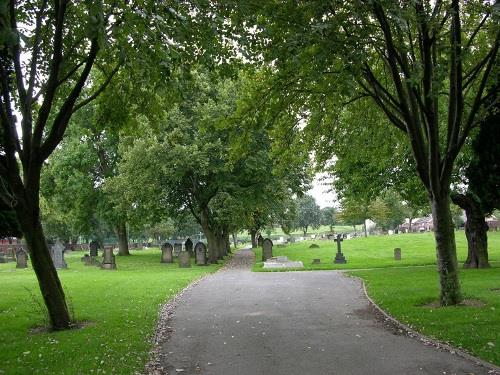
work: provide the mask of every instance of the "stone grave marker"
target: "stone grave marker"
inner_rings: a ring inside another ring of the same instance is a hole
[[[66,269],[67,265],[64,259],[64,246],[58,239],[51,247],[50,251],[53,262],[56,269]]]
[[[179,267],[182,268],[190,268],[191,266],[189,252],[185,251],[181,251],[179,254],[178,258],[179,260]]]
[[[207,250],[206,245],[202,242],[198,242],[195,247],[195,262],[196,264],[201,266],[203,265],[207,265]]]
[[[303,268],[303,263],[300,261],[291,261],[285,256],[279,256],[275,257],[272,257],[268,259],[264,263],[263,267],[264,269],[285,268]]]
[[[262,235],[259,235],[258,239],[257,237],[258,246],[263,246],[263,239]]]
[[[165,242],[161,247],[162,254],[161,259],[161,263],[173,263],[173,248],[171,243]]]
[[[27,252],[21,247],[18,247],[16,253],[16,268],[27,268],[27,264],[28,256]]]
[[[267,238],[263,240],[262,244],[263,248],[262,255],[262,261],[264,262],[273,257],[272,253],[273,243],[269,238]]]
[[[87,254],[85,254],[81,259],[85,266],[96,266],[100,265],[99,261],[94,256],[90,256]]]
[[[105,246],[104,250],[103,259],[103,260],[101,264],[101,269],[110,270],[115,270],[116,266],[115,257],[113,253],[113,247],[111,246]]]
[[[94,240],[92,240],[89,244],[89,253],[91,257],[94,257],[98,256],[98,252],[99,246],[98,242]]]
[[[343,240],[342,235],[340,234],[338,234],[336,240],[335,238],[335,242],[337,242],[337,246],[338,250],[336,256],[334,260],[334,263],[337,263],[342,264],[347,263],[345,258],[342,252],[341,251],[341,243]]]
[[[321,263],[320,259],[316,259],[318,258],[314,259],[313,260],[312,264],[320,264]]]
[[[193,243],[191,239],[189,238],[186,239],[184,246],[186,251],[189,253],[190,257],[193,257],[195,255],[193,249]]]
[[[395,248],[394,251],[394,260],[399,261],[401,260],[401,248]]]
[[[176,257],[180,257],[179,256],[182,251],[182,243],[174,243],[174,254]]]

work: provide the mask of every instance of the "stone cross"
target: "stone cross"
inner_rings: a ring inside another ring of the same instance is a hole
[[[93,240],[89,243],[89,252],[91,257],[95,257],[98,256],[98,251],[99,245],[97,241]]]
[[[177,258],[179,256],[182,251],[182,243],[174,243],[174,254]]]
[[[51,246],[50,253],[51,251],[51,255],[55,268],[58,269],[66,269],[67,265],[64,259],[64,246],[58,239],[55,244]]]
[[[395,248],[394,251],[394,260],[399,261],[401,260],[401,248]]]
[[[191,239],[189,238],[186,239],[184,246],[185,246],[185,250],[189,252],[190,257],[192,257],[194,256],[193,247],[193,243]]]
[[[273,241],[268,238],[267,238],[263,240],[262,244],[263,248],[262,255],[262,261],[264,262],[273,257],[272,248],[273,250]]]
[[[336,256],[334,260],[334,263],[339,263],[343,264],[346,263],[346,260],[344,256],[341,251],[341,242],[343,241],[342,236],[341,234],[338,234],[336,239],[333,241],[337,242],[337,246],[338,250]]]
[[[194,249],[195,253],[195,262],[196,264],[201,266],[203,265],[207,265],[207,250],[206,245],[202,242],[198,242],[195,247]]]
[[[172,255],[173,248],[171,244],[167,242],[165,242],[161,247],[162,254],[161,259],[161,263],[173,263],[173,253]]]
[[[182,268],[190,268],[191,266],[189,252],[185,251],[181,251],[179,254],[178,258],[179,260],[179,267]]]
[[[19,247],[16,252],[16,268],[27,268],[27,264],[28,256],[27,252],[21,247]]]
[[[103,260],[101,265],[101,269],[110,270],[116,270],[116,266],[115,257],[113,253],[113,247],[111,246],[106,246],[104,249]]]

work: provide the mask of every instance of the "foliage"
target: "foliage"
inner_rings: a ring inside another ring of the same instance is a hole
[[[321,225],[321,213],[320,208],[313,197],[309,195],[305,195],[298,198],[296,202],[297,208],[297,216],[295,226],[302,229],[305,237],[307,234],[308,227],[317,228]]]
[[[158,306],[170,300],[190,283],[207,274],[216,271],[221,266],[211,265],[205,267],[179,268],[177,264],[160,264],[160,252],[158,248],[138,251],[132,250],[133,257],[116,257],[117,271],[107,272],[95,267],[84,266],[80,259],[82,252],[65,253],[68,269],[58,271],[76,317],[85,327],[65,332],[30,332],[34,328],[44,328],[46,316],[41,298],[37,288],[37,280],[31,269],[15,269],[15,263],[0,264],[0,283],[4,286],[0,291],[0,326],[0,369],[7,374],[54,374],[103,373],[130,374],[143,372],[152,345],[146,338],[153,335],[158,317]],[[86,346],[91,350],[81,350]],[[66,360],[71,354],[71,361]]]

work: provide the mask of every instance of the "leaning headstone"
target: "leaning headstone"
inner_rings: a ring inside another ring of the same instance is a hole
[[[28,253],[27,255],[27,253],[23,248],[19,247],[16,252],[16,268],[27,268]]]
[[[179,254],[178,258],[179,260],[179,267],[182,268],[190,268],[191,266],[190,257],[188,252],[186,251],[181,251]]]
[[[101,269],[111,270],[115,270],[116,268],[115,257],[113,253],[113,247],[105,246],[104,251],[103,260],[101,265]]]
[[[98,252],[99,246],[98,242],[94,240],[92,240],[89,244],[89,253],[91,257],[94,257],[98,256]]]
[[[67,265],[64,259],[64,246],[58,239],[55,244],[52,245],[50,251],[53,262],[56,269],[66,269]]]
[[[193,243],[191,239],[189,238],[188,238],[185,243],[184,246],[185,246],[185,250],[189,253],[190,257],[192,257],[194,256],[193,247]]]
[[[262,255],[262,261],[264,262],[266,261],[274,255],[272,255],[273,241],[268,238],[267,238],[263,240],[263,245],[262,243],[263,248]]]
[[[262,235],[259,235],[258,239],[257,237],[258,246],[263,246],[263,239]]]
[[[165,242],[161,247],[162,254],[161,259],[161,263],[173,263],[173,248],[171,244],[167,242]]]
[[[395,248],[394,251],[394,260],[399,261],[401,260],[401,248]]]
[[[182,251],[182,243],[175,243],[174,246],[174,254],[177,258],[179,256]]]
[[[198,242],[195,247],[194,249],[195,253],[195,262],[196,264],[201,266],[203,265],[207,265],[207,252],[206,245],[202,242]]]
[[[316,259],[318,258],[314,259],[313,260],[312,264],[320,264],[321,263],[320,259]]]
[[[334,264],[335,263],[343,264],[346,263],[346,260],[342,252],[341,251],[341,243],[343,240],[343,239],[341,234],[338,234],[336,239],[333,241],[337,242],[337,246],[338,250],[336,256],[334,260]]]

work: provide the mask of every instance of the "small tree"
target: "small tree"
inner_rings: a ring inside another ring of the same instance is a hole
[[[305,195],[297,199],[297,212],[296,227],[301,228],[306,237],[308,229],[310,227],[317,229],[321,224],[321,213],[320,208],[313,197],[309,195]]]

